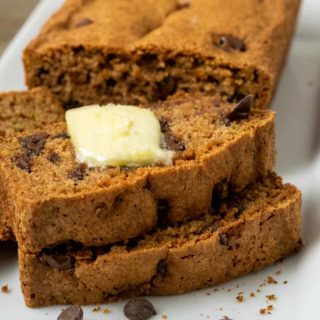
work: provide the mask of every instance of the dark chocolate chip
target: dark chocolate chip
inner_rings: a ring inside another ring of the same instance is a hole
[[[163,228],[166,226],[169,209],[169,205],[167,201],[168,200],[161,199],[158,201],[157,208],[158,222],[158,226],[159,228]]]
[[[253,97],[252,95],[248,95],[237,103],[233,108],[230,113],[226,115],[227,119],[228,119],[231,121],[243,119],[247,118],[249,116],[253,103]]]
[[[185,146],[183,142],[182,141],[178,141],[174,135],[170,132],[165,132],[164,134],[164,138],[166,145],[166,146],[168,150],[177,151],[183,151],[185,150]]]
[[[226,51],[232,52],[233,51],[238,51],[242,52],[246,50],[246,46],[242,40],[232,35],[217,34],[213,34],[212,37],[212,41],[215,46],[220,48]]]
[[[74,170],[70,171],[69,170],[68,176],[69,178],[74,180],[76,181],[80,180],[84,180],[85,174],[86,176],[87,168],[88,168],[87,165],[82,163],[83,164],[78,164]]]
[[[157,276],[164,277],[166,275],[167,271],[167,261],[165,260],[160,260],[157,266]]]
[[[117,81],[112,78],[110,78],[106,80],[106,83],[107,87],[114,87],[117,83]]]
[[[228,244],[228,239],[226,235],[227,234],[221,233],[219,233],[219,243],[224,246],[228,246],[229,242]]]
[[[59,162],[61,159],[60,155],[55,152],[51,152],[47,157],[47,159],[51,162],[55,164]]]
[[[144,298],[136,298],[131,300],[125,305],[124,309],[124,313],[126,317],[130,320],[146,320],[153,316],[154,315],[156,315],[156,311],[154,307],[150,301]]]
[[[59,270],[69,270],[74,268],[75,258],[69,255],[51,255],[43,254],[42,259],[49,267]]]
[[[49,136],[49,134],[45,132],[41,132],[33,135],[18,138],[18,140],[20,144],[27,154],[29,156],[38,156],[41,152],[45,145],[46,141]]]
[[[63,107],[64,107],[65,110],[67,110],[80,107],[81,105],[82,104],[78,101],[76,100],[70,100],[70,101],[65,103]]]
[[[158,56],[156,54],[146,53],[148,54],[144,54],[140,57],[138,62],[137,63],[138,65],[142,67],[146,67],[150,68],[155,67],[158,63]]]
[[[54,139],[70,139],[70,134],[69,136],[68,132],[62,132],[64,133],[60,133],[55,135],[50,138]]]
[[[173,94],[176,90],[177,86],[177,81],[172,77],[170,76],[166,76],[161,82],[157,84],[155,95],[156,95],[156,99],[161,100],[165,100],[168,96]]]
[[[83,311],[81,307],[76,305],[75,306],[71,306],[61,312],[57,319],[58,320],[83,320]]]
[[[42,67],[41,67],[37,69],[36,74],[37,77],[40,77],[49,73],[50,72]]]
[[[167,119],[162,118],[158,121],[160,122],[161,132],[164,133],[168,132],[170,131],[170,127],[169,122]]]
[[[14,164],[19,168],[22,170],[26,171],[30,173],[32,168],[31,160],[29,156],[25,153],[21,153],[14,155],[11,159]]]
[[[74,27],[77,28],[83,27],[89,25],[93,23],[93,21],[91,19],[87,18],[83,18],[77,22]]]

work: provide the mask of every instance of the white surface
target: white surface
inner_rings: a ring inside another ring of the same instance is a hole
[[[249,275],[228,283],[217,292],[212,288],[185,295],[151,299],[160,314],[152,319],[161,319],[162,314],[167,314],[169,320],[221,319],[225,315],[234,320],[257,320],[261,319],[290,320],[319,319],[320,275],[320,199],[319,195],[320,179],[320,69],[320,0],[305,0],[301,14],[297,32],[274,104],[277,114],[278,172],[284,176],[286,181],[294,182],[303,191],[304,247],[300,253],[287,259],[282,263],[254,274]],[[25,308],[19,286],[16,256],[15,251],[7,245],[0,245],[0,285],[7,283],[12,291],[8,295],[0,294],[0,319],[7,320],[28,319],[37,320],[44,319],[55,320],[62,307],[35,309]],[[61,4],[62,0],[42,0],[39,5],[3,56],[0,65],[0,90],[23,89],[23,73],[20,59],[22,50],[31,38],[36,34],[44,20]],[[93,313],[91,307],[85,307],[85,320],[105,319],[116,320],[124,319],[122,313],[123,303],[104,305],[111,310],[111,314]],[[278,298],[276,302],[270,302],[275,308],[271,315],[259,315],[259,309],[267,305],[265,295],[274,293]],[[271,274],[278,280],[278,285],[258,286]],[[244,291],[245,302],[237,303],[236,298],[238,291]],[[254,298],[250,298],[249,293],[259,288],[261,292]],[[282,271],[281,275],[273,275],[278,270]],[[282,284],[285,279],[289,284]]]

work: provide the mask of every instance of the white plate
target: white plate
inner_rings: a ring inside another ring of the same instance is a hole
[[[319,319],[320,275],[320,193],[320,89],[320,0],[305,0],[303,6],[296,34],[274,103],[277,114],[278,173],[284,176],[286,181],[294,182],[303,192],[304,247],[301,252],[287,259],[282,263],[253,274],[240,278],[219,287],[217,292],[212,288],[203,290],[189,294],[172,297],[151,298],[159,313],[154,319],[162,319],[161,315],[167,315],[169,320],[221,319],[225,316],[235,320],[275,319],[286,320]],[[0,319],[8,320],[27,319],[37,320],[56,319],[62,307],[34,309],[26,308],[19,288],[17,262],[15,249],[9,244],[1,244],[0,249],[0,285],[9,284],[10,294],[0,294]],[[62,0],[42,0],[2,57],[0,64],[0,90],[24,89],[21,56],[22,50],[32,37],[36,35],[40,27],[50,14],[61,5]],[[105,319],[116,320],[125,319],[122,313],[124,302],[102,306],[111,310],[111,314],[93,313],[91,307],[85,307],[85,320]],[[270,304],[275,307],[271,315],[260,315],[259,310]],[[273,276],[279,284],[259,286],[269,276]],[[243,303],[237,302],[236,297],[239,291],[243,291],[245,299]],[[270,294],[275,294],[278,300],[267,303],[266,298]],[[248,295],[258,289],[262,290],[253,298]],[[281,269],[281,274],[274,274]]]

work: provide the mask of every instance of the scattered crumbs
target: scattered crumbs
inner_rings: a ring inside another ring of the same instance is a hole
[[[218,292],[219,290],[219,288],[214,288],[214,292]]]
[[[100,312],[101,308],[102,307],[98,306],[94,308],[93,307],[92,312]]]
[[[273,277],[269,276],[267,279],[267,283],[270,284],[277,284],[278,283]]]
[[[169,319],[168,318],[168,316],[166,315],[162,315],[162,319],[165,320]]]
[[[264,283],[260,284],[259,283],[259,287],[262,287],[267,285]]]
[[[233,320],[227,316],[225,316],[220,320]]]
[[[229,289],[227,289],[228,292],[232,292],[231,291],[230,287]]]
[[[242,295],[238,295],[236,298],[239,303],[241,303],[245,301],[244,296]]]
[[[262,291],[259,289],[257,289],[256,292],[259,293]]]
[[[270,301],[276,301],[277,299],[276,295],[274,294],[270,294],[272,295],[266,295],[266,298]]]
[[[250,295],[250,297],[255,297],[255,293],[253,292],[251,292]]]
[[[237,294],[239,295],[243,295],[243,293],[245,292],[241,291]]]
[[[281,272],[283,271],[279,270],[274,274],[279,275],[283,273]]]
[[[206,295],[209,296],[212,294],[209,292],[207,292]]]
[[[103,314],[105,314],[106,315],[111,313],[111,311],[110,310],[106,308],[106,309],[103,310]]]
[[[240,285],[238,284],[237,283],[236,288],[240,288]]]
[[[9,293],[9,289],[8,285],[3,285],[1,288],[1,292],[5,294],[8,294]]]
[[[282,284],[287,284],[289,282],[286,280],[282,282],[284,283]]]
[[[264,315],[265,314],[271,314],[271,312],[273,309],[273,305],[269,305],[265,308],[260,309],[260,314]]]

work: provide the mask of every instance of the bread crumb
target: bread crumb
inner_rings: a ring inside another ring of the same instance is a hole
[[[283,284],[287,284],[289,282],[287,280],[283,282]]]
[[[276,301],[277,299],[276,295],[272,294],[270,295],[266,295],[266,298],[271,301]]]
[[[169,319],[168,318],[168,316],[164,314],[163,316],[162,314],[162,319],[165,320]]]
[[[244,297],[242,296],[244,295],[239,294],[236,298],[239,303],[241,303],[245,301]]]
[[[259,293],[262,291],[259,289],[256,290],[258,294]]]
[[[93,307],[92,312],[100,312],[101,308],[102,307],[98,306],[94,308]]]
[[[255,293],[253,292],[251,292],[250,295],[250,297],[255,297]]]
[[[265,308],[260,309],[260,314],[264,315],[265,314],[271,314],[271,312],[273,309],[273,305],[269,305]]]
[[[232,292],[231,291],[230,287],[229,289],[227,289],[228,292]]]
[[[273,277],[269,276],[267,279],[267,283],[270,284],[277,284],[278,283]]]
[[[106,309],[103,310],[103,314],[105,314],[106,315],[111,313],[111,311],[110,310],[106,308]]]
[[[281,272],[283,271],[279,270],[274,274],[279,275],[283,273]]]
[[[209,292],[207,292],[206,295],[209,296],[212,294]]]
[[[225,316],[220,320],[233,320],[227,316]]]
[[[8,294],[9,293],[9,289],[8,285],[3,285],[1,288],[1,292],[5,294]]]

